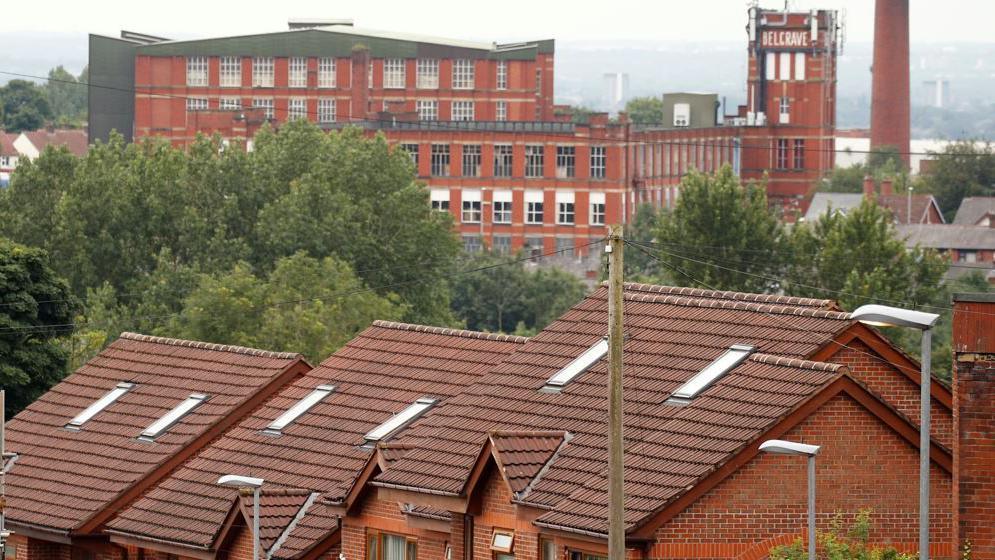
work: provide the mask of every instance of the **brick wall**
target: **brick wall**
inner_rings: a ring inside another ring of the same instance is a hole
[[[408,525],[407,516],[401,512],[399,503],[381,500],[372,495],[364,498],[356,513],[342,518],[341,541],[341,550],[348,560],[365,560],[367,556],[367,540],[368,530],[375,530],[396,535],[417,539],[417,560],[443,560],[447,543],[453,538],[447,533],[412,527]],[[454,543],[453,560],[460,560],[462,556],[457,556]]]
[[[783,439],[824,446],[817,460],[817,524],[819,530],[826,530],[836,511],[852,515],[862,508],[873,508],[871,540],[876,543],[893,545],[903,551],[917,550],[918,451],[848,396],[840,395],[831,400],[803,422],[784,435]],[[748,560],[765,557],[771,546],[788,542],[805,534],[807,521],[806,466],[804,458],[761,454],[657,531],[655,544],[648,555],[651,559],[694,558],[743,558]],[[950,557],[952,549],[949,536],[952,518],[948,499],[951,491],[951,475],[933,464],[931,475],[933,502],[931,507],[934,553],[937,557]]]

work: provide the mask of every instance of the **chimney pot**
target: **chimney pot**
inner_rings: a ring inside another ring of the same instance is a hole
[[[889,178],[881,180],[881,194],[886,196],[894,194],[893,191],[893,179]]]
[[[863,183],[863,192],[865,197],[870,200],[875,200],[875,185],[873,177],[869,175],[865,175]]]

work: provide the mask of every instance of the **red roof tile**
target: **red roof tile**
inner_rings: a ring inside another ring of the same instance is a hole
[[[931,206],[936,206],[936,210],[940,217],[940,221],[931,223],[945,223],[937,203],[931,194],[915,194],[911,196],[912,208],[912,220],[909,222],[909,197],[905,194],[892,194],[890,195],[879,195],[877,201],[879,205],[891,211],[896,223],[905,224],[911,223],[922,224],[928,223],[929,210]]]
[[[310,506],[317,496],[309,490],[301,490],[267,491],[263,490],[260,494],[259,538],[262,551],[269,552],[283,534],[285,530],[298,515],[304,506]],[[253,519],[253,494],[240,495],[240,507],[247,522],[251,523]],[[229,488],[230,493],[235,492]]]
[[[10,522],[35,525],[63,532],[78,528],[195,439],[206,432],[302,358],[298,354],[280,353],[124,333],[121,337],[11,420],[7,429],[8,448],[20,456],[6,477],[7,513]],[[138,441],[139,433],[193,393],[205,393],[210,397],[153,442]],[[63,427],[77,414],[113,389],[119,382],[134,382],[134,387],[74,432]]]
[[[338,516],[326,505],[316,501],[305,511],[303,515],[291,529],[282,544],[272,553],[272,557],[278,560],[290,560],[297,557],[310,550],[323,539],[338,528]]]
[[[343,500],[370,459],[372,450],[362,448],[363,435],[422,396],[433,396],[444,400],[414,423],[415,427],[446,407],[446,399],[460,393],[525,342],[526,338],[377,321],[313,370],[290,385],[135,502],[107,526],[115,532],[161,539],[196,547],[210,547],[222,526],[231,503],[231,490],[214,484],[222,474],[242,474],[264,478],[268,488],[290,488],[321,492],[326,500]],[[261,432],[267,425],[322,383],[336,386],[334,391],[274,437]],[[294,546],[302,548],[309,533],[302,528],[294,534]],[[324,521],[316,517],[309,526],[323,526]],[[239,473],[229,473],[237,464]],[[405,437],[403,432],[391,442]]]
[[[86,154],[88,150],[88,135],[85,130],[73,129],[62,129],[53,131],[43,130],[27,131],[23,133],[40,152],[44,150],[47,146],[64,146],[72,153],[78,156],[82,156]]]
[[[18,156],[19,154],[12,144],[17,137],[16,134],[0,132],[0,156]]]
[[[503,431],[493,431],[489,436],[495,457],[507,480],[512,491],[517,495],[521,495],[562,446],[568,437],[567,432]]]

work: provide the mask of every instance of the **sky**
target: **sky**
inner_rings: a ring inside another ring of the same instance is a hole
[[[284,0],[277,2],[266,0],[207,2],[203,0],[171,0],[164,2],[125,0],[47,0],[35,9],[5,10],[0,22],[0,32],[61,32],[117,35],[121,28],[173,38],[219,36],[283,30],[289,17],[352,18],[358,27],[488,41],[552,38],[565,41],[636,40],[669,41],[740,41],[744,34],[747,0],[500,0],[494,3],[469,0]],[[995,0],[910,0],[912,42],[993,41],[991,22],[995,21]],[[873,0],[792,0],[795,9],[830,8],[846,10],[847,41],[863,42],[872,40]],[[761,0],[763,7],[783,7],[784,0]]]

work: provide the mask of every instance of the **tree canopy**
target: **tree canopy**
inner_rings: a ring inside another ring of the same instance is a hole
[[[951,221],[963,198],[973,196],[995,196],[995,148],[990,144],[978,145],[974,142],[964,141],[948,145],[943,151],[936,154],[934,164],[930,171],[924,175],[925,187],[935,196],[946,221]]]
[[[52,110],[47,97],[43,88],[30,81],[15,79],[0,88],[0,113],[3,129],[8,132],[15,133],[27,130],[35,130],[42,127],[52,116]]]
[[[626,102],[625,110],[632,122],[636,124],[662,124],[664,107],[662,98],[654,96],[632,98]]]

